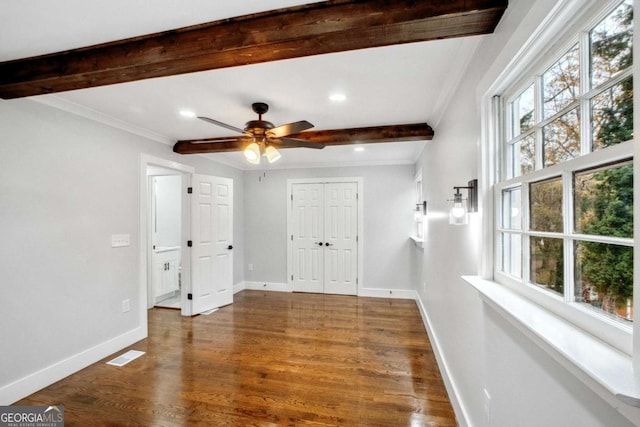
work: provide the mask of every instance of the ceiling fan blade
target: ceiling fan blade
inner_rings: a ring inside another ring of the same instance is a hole
[[[202,116],[198,116],[198,119],[202,120],[215,125],[240,133],[244,134],[245,132],[244,130],[213,119],[206,117]]]
[[[303,121],[300,121],[282,125],[269,130],[267,133],[270,136],[278,138],[293,134],[298,133],[303,131],[314,127],[314,125],[304,119]]]
[[[231,138],[216,138],[216,139],[212,141],[212,139],[208,139],[194,140],[190,142],[193,144],[203,144],[210,143],[214,141],[219,144],[224,144],[233,143],[242,144],[245,142],[243,137],[235,137]]]
[[[289,138],[279,138],[277,139],[269,140],[269,142],[280,147],[287,148],[295,148],[300,147],[316,149],[321,149],[325,148],[325,145],[318,143],[299,139]]]

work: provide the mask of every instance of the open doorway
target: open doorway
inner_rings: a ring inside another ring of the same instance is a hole
[[[196,174],[193,167],[171,161],[141,154],[140,181],[140,291],[141,325],[147,325],[147,310],[157,306],[179,308],[183,317],[198,314],[233,302],[233,179]],[[174,195],[179,187],[179,196]],[[174,206],[177,199],[180,206]]]
[[[140,286],[141,324],[147,325],[147,309],[153,308],[157,302],[168,304],[172,303],[172,308],[179,308],[182,315],[189,316],[192,310],[188,295],[191,290],[189,253],[185,243],[189,237],[190,225],[189,219],[190,215],[187,191],[194,168],[177,162],[142,154],[140,172]]]
[[[181,293],[182,287],[182,273],[183,255],[181,234],[182,230],[182,173],[152,165],[147,167],[148,185],[150,197],[150,217],[149,243],[150,251],[149,256],[151,275],[150,279],[151,283],[150,287],[154,306],[167,308],[182,309],[182,303]]]

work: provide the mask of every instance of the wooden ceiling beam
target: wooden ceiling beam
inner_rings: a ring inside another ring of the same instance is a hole
[[[434,131],[430,126],[424,123],[412,124],[368,127],[333,130],[307,131],[287,136],[290,138],[294,138],[326,145],[326,146],[408,141],[427,141],[433,139]],[[238,151],[244,148],[242,143],[233,138],[224,137],[220,138],[214,138],[191,140],[180,140],[174,146],[173,151],[180,154],[194,154]]]
[[[507,0],[333,0],[249,15],[52,54],[0,63],[0,97],[7,99],[135,81],[145,79],[338,52],[407,43],[492,33],[507,6]]]

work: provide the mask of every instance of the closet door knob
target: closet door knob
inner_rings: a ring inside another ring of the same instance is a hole
[[[232,244],[231,246],[230,244],[227,249],[230,250],[234,249],[233,248]]]
[[[323,244],[323,242],[316,242],[317,245],[322,246]]]

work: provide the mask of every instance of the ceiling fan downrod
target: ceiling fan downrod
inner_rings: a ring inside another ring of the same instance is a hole
[[[257,102],[252,104],[252,108],[255,113],[259,115],[258,120],[254,120],[248,121],[245,125],[245,132],[249,132],[255,136],[262,136],[266,135],[267,131],[276,127],[270,122],[262,119],[262,115],[268,111],[269,107],[266,103]]]

